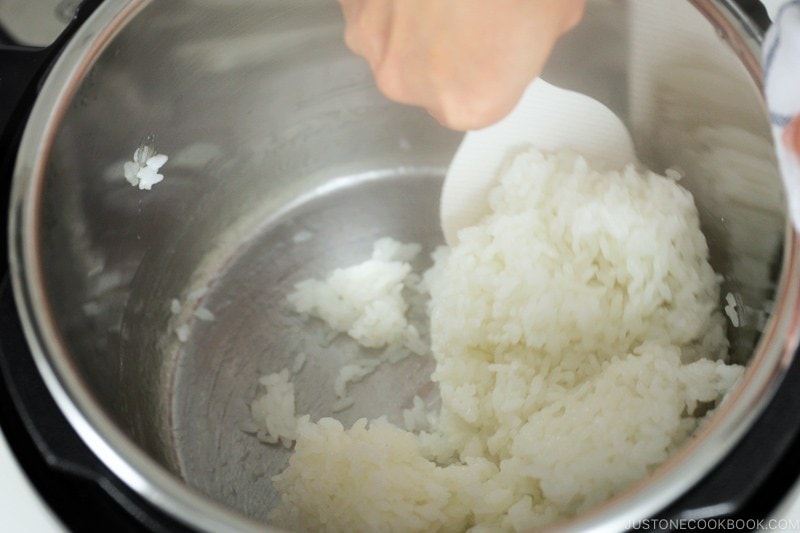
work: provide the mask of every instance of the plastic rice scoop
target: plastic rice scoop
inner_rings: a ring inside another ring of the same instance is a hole
[[[517,153],[532,146],[542,150],[567,148],[592,159],[593,163],[607,164],[609,168],[621,168],[636,161],[634,146],[628,130],[619,118],[603,104],[585,95],[556,87],[537,78],[526,90],[517,106],[505,119],[484,129],[468,132],[457,150],[446,175],[441,198],[440,216],[447,244],[456,244],[458,230],[476,223],[488,212],[488,194],[498,181],[502,165]]]

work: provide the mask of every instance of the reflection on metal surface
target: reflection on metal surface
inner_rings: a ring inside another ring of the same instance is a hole
[[[438,178],[460,140],[421,111],[389,103],[376,92],[366,66],[343,47],[339,6],[326,0],[232,0],[228,2],[174,0],[170,2],[106,1],[55,66],[26,132],[16,170],[12,214],[14,282],[28,337],[49,386],[73,425],[103,461],[143,496],[198,529],[255,529],[274,493],[263,474],[279,469],[286,456],[257,445],[236,429],[255,390],[257,374],[291,363],[290,343],[311,341],[294,337],[280,301],[292,282],[358,260],[374,239],[386,235],[432,245],[438,240]],[[725,2],[695,2],[718,23],[714,26],[687,2],[680,11],[673,0],[631,0],[590,2],[586,22],[560,44],[548,79],[602,100],[628,122],[643,160],[654,166],[680,166],[702,210],[715,266],[745,305],[758,310],[774,299],[776,312],[758,349],[755,331],[730,336],[740,359],[755,353],[746,381],[695,441],[652,478],[621,497],[572,523],[575,528],[619,528],[664,506],[714,465],[742,434],[777,385],[796,338],[798,279],[795,242],[785,236],[779,179],[764,134],[767,130],[749,51],[759,46]],[[157,133],[159,150],[171,155],[169,178],[152,191],[136,191],[123,179],[122,165],[144,134]],[[198,290],[217,320],[175,322],[171,299],[187,302]],[[327,387],[307,399],[313,416],[325,413]],[[596,57],[585,50],[601,30],[607,47]],[[697,32],[699,41],[660,38],[683,29]],[[396,390],[401,397],[427,369],[406,369],[416,377]],[[301,229],[317,237],[298,244],[291,240]],[[642,58],[641,38],[652,43],[652,55]],[[674,10],[673,16],[656,18],[649,10]],[[365,400],[353,409],[371,414]],[[313,381],[325,381],[324,370]]]

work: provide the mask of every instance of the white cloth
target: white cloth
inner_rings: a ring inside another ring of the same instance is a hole
[[[784,4],[775,15],[773,24],[766,36],[763,48],[763,59],[765,75],[765,94],[769,111],[778,160],[788,197],[790,215],[796,228],[800,229],[800,155],[798,151],[800,147],[800,0],[792,0]]]

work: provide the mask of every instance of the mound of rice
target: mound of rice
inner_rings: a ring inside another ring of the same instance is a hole
[[[477,226],[461,230],[458,244],[448,253],[435,254],[437,275],[431,279],[431,334],[442,407],[430,432],[411,433],[384,421],[360,421],[348,430],[330,418],[314,423],[303,417],[297,422],[295,451],[286,470],[273,479],[283,498],[273,513],[276,523],[300,530],[341,531],[523,531],[581,511],[613,496],[663,463],[702,422],[742,375],[743,367],[726,364],[727,344],[719,302],[719,280],[708,263],[708,251],[691,195],[672,179],[629,167],[620,172],[597,172],[582,157],[566,152],[548,154],[530,150],[513,159],[490,198],[491,211]]]
[[[421,247],[417,244],[404,244],[389,237],[375,242],[371,259],[351,267],[334,270],[325,280],[309,279],[297,284],[293,293],[287,299],[297,312],[319,318],[335,331],[346,333],[364,347],[380,348],[397,343],[412,345],[420,339],[415,327],[408,323],[405,315],[408,307],[401,293],[411,272],[410,262],[420,253]]]
[[[412,270],[411,263],[421,251],[420,244],[406,244],[387,237],[374,242],[371,259],[354,266],[336,269],[325,279],[308,279],[296,284],[288,300],[295,311],[306,316],[320,319],[336,333],[345,333],[363,347],[381,349],[359,357],[354,357],[341,367],[333,385],[337,399],[331,410],[338,412],[350,408],[355,401],[348,395],[348,384],[363,380],[385,362],[395,363],[412,354],[425,355],[429,353],[429,349],[416,327],[406,317],[409,307],[403,291],[412,290],[420,294],[428,293],[428,288]],[[255,409],[255,403],[251,410],[256,421],[262,423],[267,421],[264,409]]]

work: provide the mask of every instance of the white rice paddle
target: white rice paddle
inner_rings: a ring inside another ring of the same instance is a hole
[[[628,130],[619,118],[603,104],[585,95],[556,87],[537,78],[526,90],[516,108],[503,120],[482,130],[468,132],[457,150],[446,175],[442,193],[440,211],[441,222],[447,243],[452,246],[457,242],[457,234],[460,229],[476,224],[488,211],[488,192],[497,184],[502,166],[509,158],[531,146],[544,150],[568,148],[591,159],[594,164],[605,163],[608,168],[622,168],[627,164],[636,162],[635,150]]]

